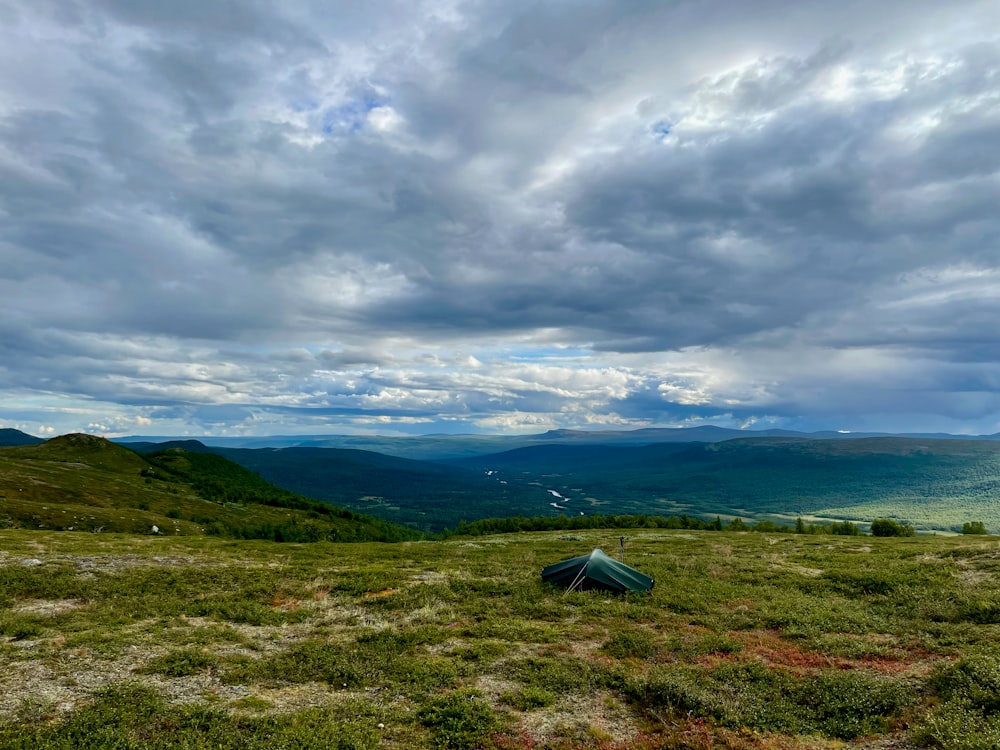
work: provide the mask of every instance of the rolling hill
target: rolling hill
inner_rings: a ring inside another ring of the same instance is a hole
[[[209,447],[185,441],[186,448],[193,452],[208,452],[224,457],[287,490],[435,533],[464,520],[519,514],[532,507],[538,512],[545,510],[545,493],[537,487],[521,482],[504,485],[473,469],[408,459],[363,450],[304,447],[248,449]],[[133,443],[130,447],[146,452],[180,445],[175,442],[161,444]]]
[[[274,486],[252,472],[220,456],[174,448],[144,456],[102,438],[73,433],[33,445],[0,448],[0,526],[34,528],[138,533],[211,534],[241,538],[312,541],[318,539],[357,540],[393,540],[418,536],[413,531],[376,518],[357,515],[345,509],[307,499]]]

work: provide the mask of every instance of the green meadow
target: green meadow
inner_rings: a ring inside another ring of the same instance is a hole
[[[9,529],[0,531],[0,748],[20,748],[832,748],[843,747],[980,749],[1000,747],[1000,544],[991,537],[874,537],[629,529],[511,534],[441,541],[280,543],[212,537]],[[657,579],[651,594],[616,596],[595,592],[565,593],[540,581],[542,566],[599,547],[617,555],[620,533],[627,533],[625,561]]]

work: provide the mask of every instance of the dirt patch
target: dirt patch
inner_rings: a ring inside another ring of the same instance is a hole
[[[823,575],[824,571],[821,569],[798,565],[789,565],[788,569],[801,575],[808,577],[819,577]]]
[[[61,650],[59,660],[8,660],[0,677],[0,719],[7,719],[21,715],[30,708],[34,710],[41,706],[46,712],[64,713],[73,709],[80,701],[88,700],[93,693],[111,684],[133,677],[133,671],[145,660],[138,653],[126,654],[118,660],[95,659],[88,649]],[[38,646],[36,641],[25,646],[33,648]]]
[[[570,738],[580,742],[592,742],[596,739],[606,742],[625,743],[639,735],[641,728],[639,718],[619,698],[607,691],[598,691],[588,696],[571,696],[560,700],[549,708],[522,713],[520,719],[520,729],[537,742],[543,743]]]
[[[631,709],[610,692],[597,691],[591,695],[562,697],[552,706],[518,714],[518,733],[541,745],[551,741],[573,738],[580,742],[592,743],[595,738],[616,743],[627,742],[640,733],[640,721]],[[516,692],[522,687],[520,683],[491,674],[478,677],[474,686],[483,693],[484,698],[498,710],[509,710],[500,699],[503,695]]]
[[[994,579],[994,575],[990,572],[982,569],[975,566],[973,562],[967,559],[960,558],[954,561],[959,568],[958,577],[963,583],[975,585],[990,581]]]
[[[79,609],[90,603],[86,601],[74,599],[58,600],[23,600],[19,602],[14,606],[13,611],[18,614],[23,614],[49,616],[54,616],[63,613]]]
[[[436,571],[424,571],[413,576],[413,579],[421,583],[427,584],[438,583],[447,583],[449,579],[449,575]]]

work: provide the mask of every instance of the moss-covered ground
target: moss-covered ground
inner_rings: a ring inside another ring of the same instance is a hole
[[[10,529],[0,531],[0,748],[674,748],[1000,748],[1000,541],[987,537],[888,538],[628,530],[625,561],[657,579],[651,594],[564,593],[540,581],[543,565],[599,547],[617,554],[620,533],[610,530],[505,535],[438,542],[281,544],[192,536],[160,537]]]

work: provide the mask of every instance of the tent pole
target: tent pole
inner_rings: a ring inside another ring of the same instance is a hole
[[[569,593],[573,591],[577,585],[581,583],[587,569],[587,565],[583,565],[579,572],[573,581],[567,589],[564,595]]]

